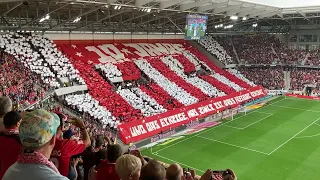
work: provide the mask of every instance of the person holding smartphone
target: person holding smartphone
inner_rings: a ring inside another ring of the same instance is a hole
[[[62,139],[60,138],[64,130],[63,128],[64,126],[63,115],[59,114],[58,115],[60,118],[60,125],[58,129],[56,143],[52,153],[50,159],[55,165],[63,176],[68,177],[69,170],[70,158],[75,155],[82,153],[85,149],[91,145],[91,141],[88,133],[82,120],[78,119],[73,119],[69,122],[73,124],[73,125],[81,130],[82,138],[83,139],[79,141],[75,140]]]

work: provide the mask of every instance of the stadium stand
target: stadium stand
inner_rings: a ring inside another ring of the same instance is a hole
[[[215,37],[209,36],[203,40],[199,40],[198,43],[204,47],[207,51],[216,56],[218,60],[225,64],[237,64],[237,60],[239,57],[239,63],[244,64],[269,64],[292,65],[318,65],[319,60],[318,55],[318,50],[309,51],[303,50],[294,49],[290,49],[274,36],[265,34],[260,34],[252,36],[246,35],[237,35],[222,37],[219,36]]]
[[[251,79],[253,80],[254,84],[258,84],[268,89],[280,89],[284,88],[284,73],[282,68],[264,67],[250,68],[242,67],[238,69],[246,78]]]
[[[19,109],[21,105],[22,106],[30,105],[34,103],[44,96],[44,93],[47,87],[42,88],[40,83],[41,79],[38,75],[34,74],[27,68],[21,63],[16,60],[13,56],[6,53],[2,53],[0,62],[1,66],[0,83],[0,96],[9,96],[12,100],[15,107]]]
[[[319,135],[319,119],[316,115],[317,101],[302,102],[294,100],[299,97],[315,100],[320,100],[320,61],[319,48],[320,42],[318,30],[320,6],[288,8],[258,4],[241,0],[198,0],[194,1],[176,0],[130,0],[124,1],[78,0],[1,0],[0,8],[0,180],[68,180],[238,180],[235,172],[229,168],[237,170],[242,179],[319,179],[320,174],[316,172],[318,148],[316,139]],[[218,169],[205,169],[207,165]]]
[[[319,90],[320,71],[317,69],[308,69],[300,68],[298,69],[296,68],[291,71],[291,80],[290,85],[291,85],[290,89],[294,90],[301,91],[304,89],[305,85],[311,84],[311,85],[315,86],[315,87],[314,91],[318,92]]]

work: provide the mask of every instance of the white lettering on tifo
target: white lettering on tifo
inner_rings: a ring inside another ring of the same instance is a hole
[[[181,113],[170,116],[160,119],[160,123],[162,127],[171,126],[169,125],[174,124],[180,122],[181,122],[188,119],[185,115],[184,111],[183,113]]]
[[[98,55],[100,56],[99,60],[101,63],[116,62],[116,58],[115,60],[113,57],[105,55],[101,50],[94,46],[86,46],[88,47],[84,47],[89,51],[94,52]]]
[[[250,91],[250,95],[253,97],[256,97],[264,94],[264,91],[263,93],[262,89],[258,90],[255,91],[251,92]]]
[[[215,102],[213,103],[217,110],[218,109],[224,108],[224,106],[221,101],[217,101],[219,102]]]
[[[131,54],[135,54],[141,57],[154,56],[158,56],[164,54],[170,54],[181,53],[185,50],[182,44],[159,43],[154,44],[146,43],[136,43],[138,44],[130,43],[124,43],[126,44],[121,44],[126,47],[130,47],[135,50],[130,52]],[[126,60],[125,54],[121,52],[117,46],[118,45],[112,44],[103,44],[96,47],[97,46],[86,46],[85,48],[89,51],[93,52],[100,56],[99,61],[102,63],[115,63],[124,62],[121,60]]]
[[[227,106],[231,106],[237,103],[235,101],[233,98],[229,98],[231,99],[227,99],[223,100],[224,105]]]
[[[107,54],[116,59],[116,60],[123,59],[125,58],[123,53],[119,51],[119,49],[112,44],[104,44],[99,46],[97,46]],[[111,50],[113,51],[110,51]]]
[[[149,45],[151,44],[145,43],[140,43],[139,45],[147,52],[148,52],[150,56],[155,56],[162,55],[162,53],[160,52],[155,48],[151,46]]]
[[[189,118],[195,117],[199,116],[198,111],[197,113],[196,109],[192,109],[187,112]]]
[[[148,131],[150,132],[155,130],[160,129],[160,125],[158,123],[156,119],[155,121],[147,122],[146,125]]]
[[[150,55],[142,48],[142,47],[137,44],[136,44],[128,43],[130,44],[125,44],[123,45],[128,46],[134,48],[136,51],[133,52],[141,57],[145,57]]]
[[[205,106],[198,107],[198,109],[201,115],[202,114],[203,114],[214,111],[216,109],[211,105],[213,104],[209,104]]]
[[[138,126],[134,126],[130,127],[131,136],[134,137],[147,133],[147,132],[143,126],[144,125],[136,125]]]
[[[250,99],[251,99],[251,97],[249,93],[244,94],[239,96],[234,97],[234,99],[239,103],[241,103]]]

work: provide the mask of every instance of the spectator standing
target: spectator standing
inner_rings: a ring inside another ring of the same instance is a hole
[[[83,163],[84,173],[84,180],[88,180],[89,174],[90,169],[94,166],[95,162],[94,157],[95,159],[95,154],[94,150],[93,146],[94,147],[96,143],[95,144],[95,139],[92,138],[91,141],[92,142],[91,146],[87,147],[83,153],[82,154]]]
[[[79,173],[77,169],[78,169],[78,164],[82,162],[81,156],[79,155],[78,155],[71,157],[71,158],[69,170],[69,173],[68,178],[71,180],[77,180],[80,174]]]
[[[9,167],[4,176],[3,180],[43,180],[55,179],[56,180],[69,180],[65,177],[61,176],[59,172],[52,162],[49,161],[50,156],[53,149],[55,145],[56,139],[56,135],[57,129],[60,125],[59,118],[56,114],[50,113],[43,109],[39,109],[25,114],[24,119],[21,121],[19,129],[19,137],[23,147],[24,151],[20,154],[16,163]]]
[[[107,150],[107,158],[106,160],[102,160],[97,168],[97,173],[96,180],[103,180],[107,179],[114,180],[120,180],[120,179],[116,172],[115,167],[117,159],[122,155],[122,149],[120,145],[116,144],[112,145],[110,145]]]
[[[50,159],[55,165],[58,169],[60,173],[64,176],[68,177],[70,160],[72,156],[82,153],[85,149],[91,145],[91,141],[88,133],[82,120],[78,119],[76,119],[72,120],[73,125],[80,129],[83,136],[81,141],[72,140],[64,139],[60,139],[61,136],[64,130],[63,129],[63,123],[64,123],[62,118],[60,118],[60,123],[61,123],[58,129],[56,143],[52,153]]]
[[[141,160],[135,156],[134,156],[130,154],[126,154],[122,156],[116,161],[116,165],[115,168],[116,172],[121,179],[122,180],[139,180],[141,168],[142,166]]]
[[[22,146],[19,137],[19,126],[21,121],[21,117],[19,113],[14,111],[10,111],[5,115],[3,119],[3,123],[6,129],[2,132],[0,132],[0,178],[1,180],[3,176],[6,171],[11,165],[15,163],[21,150],[22,150]]]
[[[183,170],[180,165],[175,163],[175,164],[170,165],[166,170],[166,179],[169,180],[183,180],[185,179]]]
[[[140,176],[140,180],[165,180],[166,176],[166,172],[164,167],[157,161],[155,160],[150,160],[146,165],[142,167]]]
[[[7,113],[12,110],[12,102],[10,98],[5,96],[1,97],[0,98],[0,132],[4,130],[5,128],[3,124],[3,118],[5,115]]]

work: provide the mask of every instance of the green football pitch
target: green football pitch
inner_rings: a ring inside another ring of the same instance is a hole
[[[271,101],[266,105],[260,108],[245,114],[239,114],[232,119],[225,119],[221,124],[194,134],[186,136],[175,141],[143,150],[143,154],[169,164],[176,162],[187,168],[191,168],[196,170],[200,176],[206,169],[221,170],[228,168],[233,169],[240,180],[320,180],[320,101],[281,97]]]

